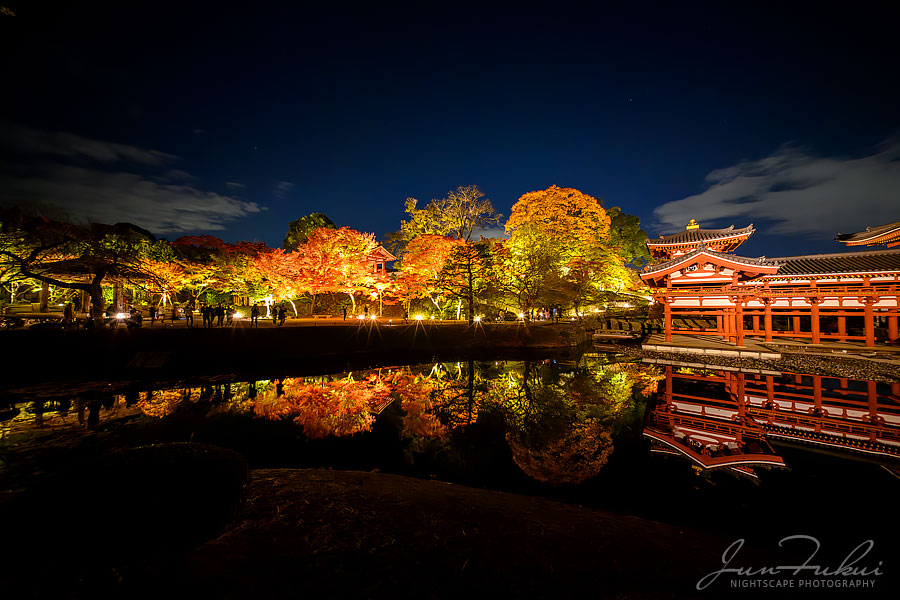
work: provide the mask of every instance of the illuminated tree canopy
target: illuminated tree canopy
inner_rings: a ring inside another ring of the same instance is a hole
[[[504,226],[509,238],[475,238],[479,231],[500,223],[500,216],[478,186],[461,186],[419,209],[415,198],[406,200],[408,218],[391,238],[401,246],[396,272],[374,268],[377,243],[373,234],[335,225],[324,213],[313,213],[290,223],[283,249],[274,249],[257,242],[227,242],[210,235],[184,236],[170,243],[128,224],[79,226],[7,210],[2,216],[0,247],[0,281],[11,301],[39,282],[90,293],[96,310],[102,306],[102,286],[117,283],[139,291],[144,299],[195,303],[207,294],[217,302],[226,295],[292,302],[305,297],[314,312],[319,294],[346,294],[354,310],[359,296],[378,301],[380,306],[402,303],[409,312],[414,304],[444,318],[466,317],[471,324],[478,316],[554,307],[580,312],[583,307],[605,301],[610,294],[635,290],[641,285],[634,272],[646,259],[645,235],[637,218],[614,207],[606,211],[597,199],[578,190],[555,186],[521,195]]]

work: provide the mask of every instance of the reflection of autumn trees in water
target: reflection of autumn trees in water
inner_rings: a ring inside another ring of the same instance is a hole
[[[502,417],[506,442],[518,467],[530,477],[555,485],[581,482],[598,474],[612,453],[614,436],[636,415],[641,394],[652,393],[659,377],[654,368],[638,364],[609,362],[605,355],[584,357],[576,363],[558,364],[552,361],[447,362],[329,376],[297,378],[182,390],[169,390],[145,395],[136,405],[147,415],[161,417],[172,413],[179,405],[203,400],[222,401],[228,395],[230,404],[269,420],[289,419],[301,427],[307,439],[319,439],[331,436],[347,436],[372,430],[378,413],[393,402],[391,412],[399,418],[400,437],[409,441],[412,452],[452,448],[456,437],[488,413]]]
[[[258,416],[274,420],[289,417],[302,428],[306,436],[313,439],[326,437],[330,435],[343,436],[369,430],[374,420],[372,413],[378,403],[391,393],[391,388],[377,372],[364,379],[357,381],[352,376],[334,381],[310,381],[306,379],[284,379],[280,395],[277,388],[258,395],[254,404],[254,413]]]
[[[555,485],[580,482],[597,475],[606,463],[613,450],[613,438],[634,413],[633,391],[645,366],[609,362],[590,356],[570,369],[561,369],[551,364],[524,363],[521,372],[509,374],[506,382],[493,382],[496,394],[491,400],[497,402],[507,424],[506,438],[516,463],[529,477]]]

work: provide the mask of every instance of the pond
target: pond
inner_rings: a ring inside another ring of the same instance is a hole
[[[165,442],[207,443],[232,449],[245,456],[251,467],[311,467],[388,472],[544,497],[631,514],[663,522],[764,540],[799,532],[850,541],[865,535],[887,542],[897,534],[897,520],[878,509],[900,493],[900,407],[897,384],[823,377],[808,374],[722,370],[630,361],[609,353],[585,353],[572,360],[553,356],[516,360],[440,361],[320,374],[248,380],[232,375],[161,385],[144,382],[73,382],[20,389],[0,407],[0,475],[5,490],[27,490],[33,476],[65,469],[67,463],[129,447]]]

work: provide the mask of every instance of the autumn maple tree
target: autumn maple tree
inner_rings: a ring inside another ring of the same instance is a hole
[[[298,271],[301,285],[304,289],[312,293],[331,292],[342,292],[348,294],[355,312],[357,293],[371,289],[376,279],[376,275],[369,266],[368,257],[377,246],[373,234],[363,233],[347,227],[342,227],[337,229],[319,228],[310,233],[308,241],[297,250]]]
[[[455,247],[464,242],[446,236],[431,234],[423,234],[411,240],[407,246],[400,265],[400,274],[396,277],[397,292],[405,304],[408,311],[411,300],[418,298],[428,298],[436,308],[440,310],[438,299],[440,294],[439,279],[444,268]]]

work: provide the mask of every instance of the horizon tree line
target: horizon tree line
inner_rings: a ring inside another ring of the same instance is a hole
[[[339,226],[323,213],[313,213],[291,222],[281,249],[254,242],[229,243],[209,235],[183,236],[171,242],[129,223],[80,225],[52,220],[16,207],[0,212],[0,302],[13,303],[26,292],[52,286],[60,299],[82,291],[88,296],[96,316],[114,299],[109,287],[128,288],[134,301],[165,305],[176,301],[191,305],[239,296],[267,303],[290,302],[298,314],[297,302],[308,305],[309,315],[318,311],[323,296],[356,312],[358,302],[377,303],[379,314],[385,305],[401,305],[408,315],[414,310],[471,321],[488,311],[512,309],[515,313],[550,307],[578,312],[613,295],[643,288],[635,270],[649,259],[639,219],[616,208],[604,209],[600,201],[575,189],[555,186],[521,195],[503,225],[506,238],[475,237],[479,232],[502,224],[502,217],[476,185],[462,186],[420,207],[418,200],[408,197],[399,230],[387,236],[383,243],[399,259],[392,272],[372,269],[369,258],[379,245],[373,234]]]

